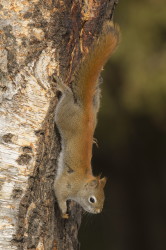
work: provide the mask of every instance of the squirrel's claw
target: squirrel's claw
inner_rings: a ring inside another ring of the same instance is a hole
[[[70,87],[63,83],[63,82],[61,78],[55,75],[53,75],[53,80],[56,82],[57,86],[57,90],[58,90],[62,92],[67,91],[72,93],[71,89],[69,88]]]
[[[69,214],[65,213],[66,214],[62,214],[62,218],[64,219],[68,219],[69,218]]]

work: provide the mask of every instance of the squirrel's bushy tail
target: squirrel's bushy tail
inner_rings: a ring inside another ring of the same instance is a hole
[[[103,30],[99,36],[99,37],[93,44],[85,58],[81,64],[81,66],[76,73],[74,82],[75,86],[76,84],[77,94],[82,103],[86,105],[90,102],[91,102],[95,91],[98,78],[103,67],[109,58],[110,56],[117,46],[119,42],[119,27],[118,25],[114,25],[113,22],[109,21],[105,23]]]

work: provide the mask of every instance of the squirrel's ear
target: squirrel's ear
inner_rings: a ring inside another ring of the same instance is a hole
[[[88,185],[89,186],[94,188],[98,186],[97,185],[99,184],[99,181],[96,179],[94,179],[92,180],[87,183]]]
[[[100,178],[102,174],[101,174],[96,177],[99,182],[100,180]]]
[[[105,183],[106,185],[107,178],[106,177],[102,177],[104,178],[100,179],[100,183],[104,189]]]

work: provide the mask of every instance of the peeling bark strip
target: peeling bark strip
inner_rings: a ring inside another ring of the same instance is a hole
[[[81,220],[81,208],[73,202],[69,204],[70,219],[66,221],[61,218],[52,189],[56,171],[56,160],[60,149],[59,140],[54,123],[54,110],[57,102],[56,95],[56,86],[51,80],[52,73],[58,73],[68,85],[72,80],[73,72],[95,37],[100,32],[103,21],[111,16],[115,4],[114,0],[105,0],[97,1],[93,0],[85,1],[54,0],[50,1],[46,0],[0,0],[0,124],[0,238],[0,249],[41,249],[46,250],[79,249],[77,235]]]

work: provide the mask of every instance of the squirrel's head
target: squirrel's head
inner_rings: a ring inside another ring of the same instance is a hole
[[[80,204],[87,212],[96,214],[101,212],[102,210],[105,197],[104,194],[104,187],[106,183],[106,179],[105,177],[101,179],[98,177],[94,177],[94,178],[85,183],[82,189],[80,190],[79,195],[79,201],[78,201]]]

